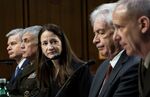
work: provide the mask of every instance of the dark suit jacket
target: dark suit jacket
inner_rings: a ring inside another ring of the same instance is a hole
[[[22,68],[23,68],[20,74],[14,79],[12,78],[7,86],[8,89],[11,96],[12,97],[24,97],[25,93],[28,95],[30,95],[29,97],[32,95],[34,95],[34,91],[36,94],[37,86],[37,81],[35,76],[36,76],[35,72],[35,68],[34,65],[29,63],[30,62],[26,60],[24,63]]]
[[[120,58],[115,66],[112,71],[109,77],[109,78],[105,84],[100,94],[100,97],[138,97],[138,68],[139,58],[135,57],[131,57],[127,56],[125,52],[123,52]],[[97,71],[94,79],[93,80],[89,95],[89,97],[98,97],[99,92],[101,88],[104,78],[104,76],[108,67],[109,61],[110,60],[105,60],[100,66]]]
[[[142,61],[141,64],[139,66],[139,85],[140,97],[150,97],[150,67],[148,69],[145,69],[144,65],[143,67]],[[148,62],[149,66],[150,66],[150,62],[149,64]],[[150,61],[150,56],[149,59]],[[143,75],[143,73],[144,73],[144,74]]]

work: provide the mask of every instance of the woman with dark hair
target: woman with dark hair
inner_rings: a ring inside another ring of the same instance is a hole
[[[88,62],[84,62],[77,57],[73,52],[69,43],[68,39],[58,26],[53,24],[47,24],[43,26],[39,34],[38,39],[39,46],[38,67],[38,71],[37,75],[39,79],[40,86],[40,90],[39,97],[88,97],[89,89],[91,85],[92,77],[89,71],[88,65],[89,63]]]

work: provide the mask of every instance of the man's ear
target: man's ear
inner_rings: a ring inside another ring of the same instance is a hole
[[[150,19],[146,16],[141,16],[138,20],[138,21],[140,25],[141,33],[143,33],[143,34],[147,32],[148,29],[150,29],[149,26],[150,28]]]

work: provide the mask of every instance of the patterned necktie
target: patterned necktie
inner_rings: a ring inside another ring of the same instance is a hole
[[[112,70],[112,68],[111,63],[108,67],[107,72],[106,71],[104,82],[105,80],[106,82],[109,77]]]

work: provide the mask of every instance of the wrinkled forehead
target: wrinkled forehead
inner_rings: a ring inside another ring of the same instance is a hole
[[[21,42],[21,38],[20,38],[19,34],[14,34],[16,35],[12,35],[8,37],[8,42],[16,41]]]
[[[114,13],[127,13],[127,8],[122,4],[119,5],[118,4],[113,12]]]
[[[20,34],[18,33],[13,35],[12,35],[8,37],[8,39],[15,38],[20,38]]]
[[[101,17],[97,18],[96,17],[94,24],[95,27],[98,23],[99,26],[106,26],[107,23],[104,18],[99,18]]]
[[[133,19],[137,19],[138,13],[135,9],[131,8],[133,9],[129,9],[127,5],[123,4],[120,4],[119,6],[118,4],[113,12],[113,17],[115,13],[116,14],[125,18]]]
[[[118,5],[120,6],[117,6],[115,10],[113,12],[112,19],[114,24],[114,21],[118,21],[119,19],[119,21],[122,20],[127,20],[123,22],[127,22],[126,21],[131,19],[131,17],[128,12],[126,8],[122,5]]]
[[[28,32],[27,32],[23,35],[22,39],[27,39],[25,38],[30,39],[34,39],[35,37],[32,33]]]

